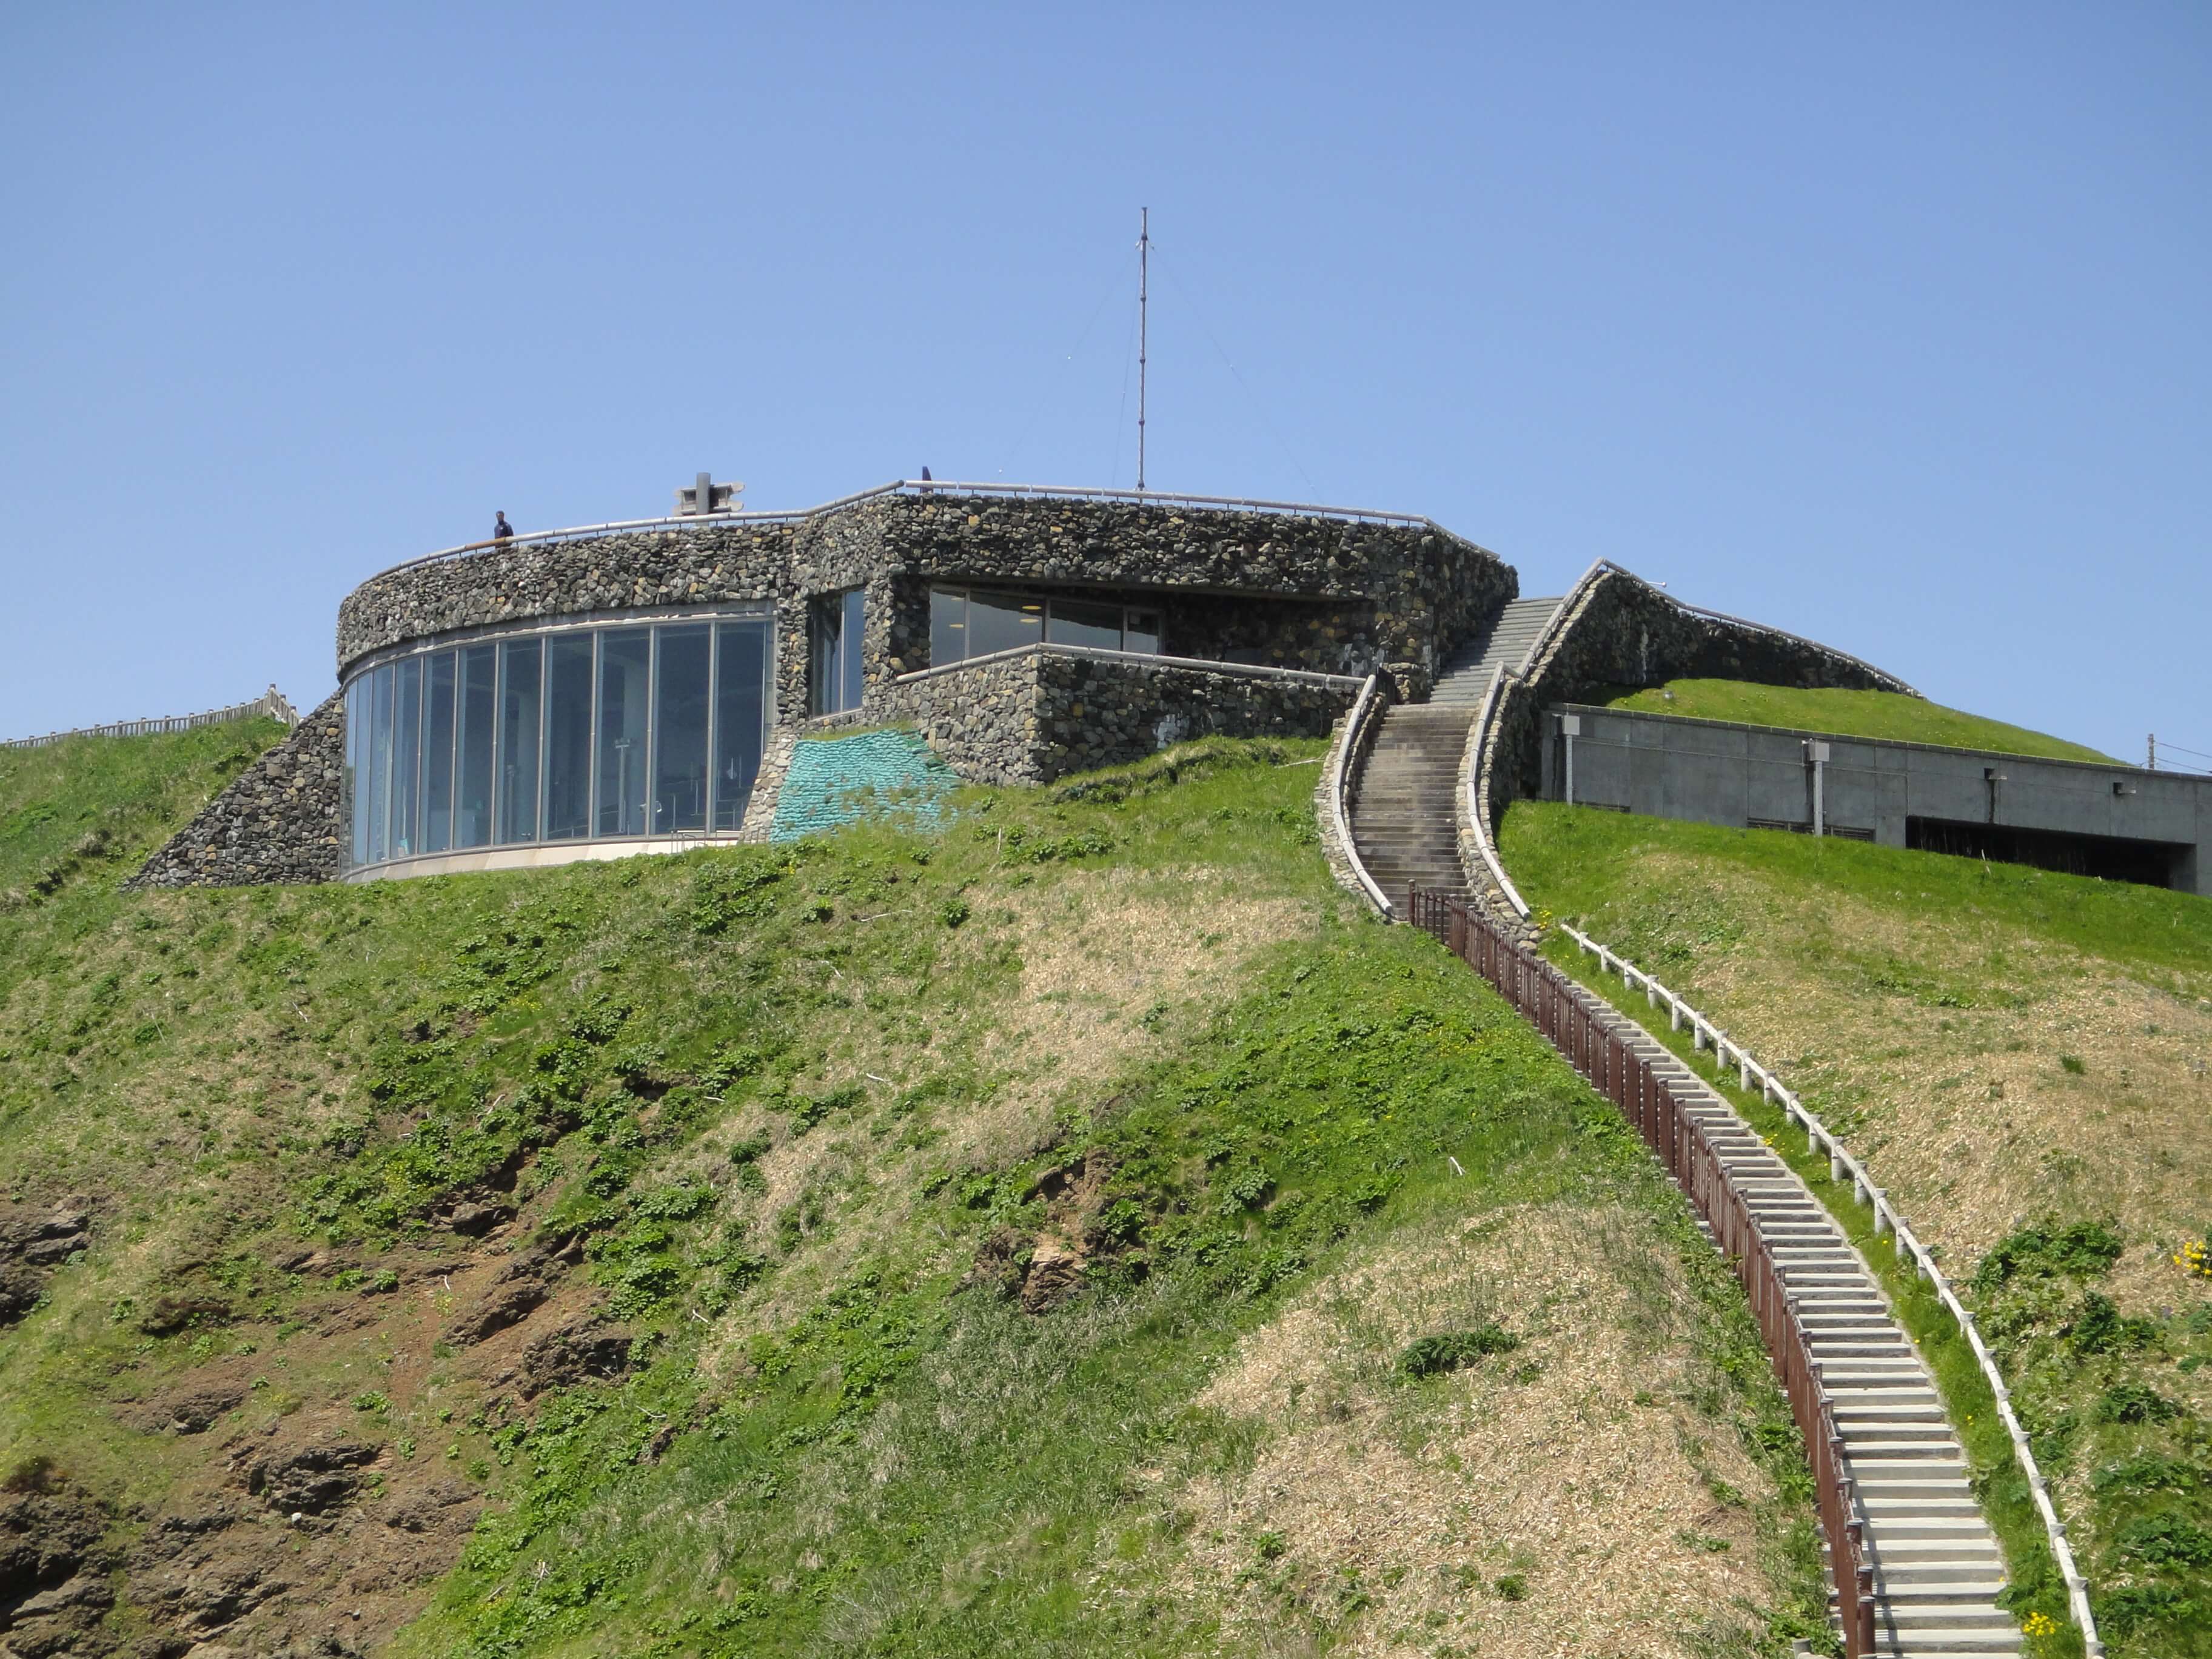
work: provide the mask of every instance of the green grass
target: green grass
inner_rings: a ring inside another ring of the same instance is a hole
[[[2039,1612],[2067,1629],[2030,1646],[2030,1651],[2057,1659],[2083,1651],[2079,1629],[2069,1627],[2067,1600],[2039,1513],[1995,1406],[1995,1397],[1967,1340],[1936,1293],[1899,1254],[1893,1239],[1876,1237],[1873,1210],[1859,1202],[1850,1182],[1834,1182],[1826,1154],[1809,1150],[1807,1137],[1790,1124],[1781,1109],[1738,1085],[1735,1073],[1718,1065],[1713,1054],[1695,1046],[1691,1031],[1670,1031],[1661,1019],[1643,1021],[1647,1030],[1715,1089],[1808,1185],[1880,1277],[1900,1321],[1929,1365],[1966,1455],[1974,1489],[2005,1553],[2009,1585],[2002,1603],[2018,1620]],[[1544,940],[1543,951],[1555,964],[1634,1017],[1646,1011],[1641,994],[1616,975],[1609,975],[1563,933],[1553,933]]]
[[[1628,709],[1739,723],[2080,761],[2110,762],[2112,757],[2082,745],[1899,693],[1826,689],[1809,690],[1718,679],[1680,679],[1653,688],[1617,688],[1595,701]]]
[[[939,833],[870,822],[808,843],[359,886],[122,894],[123,861],[80,860],[0,921],[0,1197],[91,1199],[96,1241],[0,1344],[0,1468],[46,1456],[118,1514],[167,1514],[220,1476],[224,1436],[319,1422],[395,1447],[394,1481],[428,1466],[487,1496],[486,1516],[399,1650],[444,1654],[1173,1654],[1212,1641],[1222,1598],[1195,1592],[1193,1487],[1240,1476],[1291,1426],[1194,1403],[1237,1346],[1306,1295],[1410,1241],[1553,1212],[1616,1221],[1618,1273],[1654,1352],[1688,1359],[1674,1432],[1754,1462],[1778,1495],[1753,1501],[1711,1474],[1715,1504],[1753,1507],[1764,1596],[1710,1612],[1701,1651],[1773,1653],[1819,1623],[1804,1467],[1738,1291],[1626,1127],[1498,1002],[1425,937],[1370,923],[1328,880],[1309,806],[1316,744],[1206,743],[1042,791],[962,791]],[[513,1244],[581,1243],[572,1277],[635,1337],[633,1374],[556,1389],[531,1404],[435,1334],[470,1249],[438,1223],[445,1206],[493,1194],[521,1210]],[[1244,1595],[1289,1643],[1322,1652],[1358,1638],[1408,1595],[1277,1539]],[[1422,1589],[1436,1644],[1474,1607],[1543,1625],[1551,1562],[1487,1556],[1471,1540],[1463,1573]],[[1438,1480],[1462,1390],[1523,1349],[1395,1386],[1389,1432]],[[131,1426],[130,1407],[220,1367],[258,1373],[220,1435],[154,1436]],[[146,843],[245,758],[186,749],[177,775],[92,792]],[[1068,1300],[1037,1312],[1007,1293],[1056,1229],[1079,1231],[1086,1255]],[[64,770],[36,798],[58,803],[1,854],[43,872],[84,817]],[[1533,1345],[1549,1315],[1476,1297],[1418,1335],[1504,1330]],[[1109,991],[1035,990],[1030,969],[1072,957],[1110,966]],[[1241,904],[1274,937],[1247,957],[1200,927]],[[1194,969],[1175,996],[1137,982],[1178,952]],[[1407,1347],[1401,1334],[1361,1361],[1386,1382]],[[1176,935],[1123,940],[1118,930],[1164,911]],[[149,1320],[164,1297],[202,1309],[178,1323]],[[1081,1048],[1118,1043],[1123,1058],[1085,1070]],[[149,1616],[125,1584],[112,1627]],[[1052,1023],[1090,994],[1091,1025]]]
[[[2203,1055],[2190,1056],[2212,1003],[2212,904],[2196,896],[1869,845],[1521,803],[1505,816],[1501,850],[1524,895],[1662,978],[1761,1054],[1858,1153],[1940,1255],[1994,1350],[2045,1474],[2053,1481],[2106,1638],[2115,1655],[2204,1656],[2212,1647],[2212,1449],[2198,1381],[2212,1361],[2212,1285],[2169,1261],[2212,1222],[2203,1146]],[[2063,1618],[2034,1513],[1971,1354],[1936,1301],[1870,1239],[1871,1220],[1783,1128],[1780,1112],[1723,1084],[1741,1112],[1785,1152],[1875,1261],[1942,1383],[2021,1587],[2019,1608]],[[1970,1173],[1944,1167],[1947,1125],[1975,1122],[1997,1153]],[[2007,1231],[1982,1249],[1952,1249],[1953,1214],[1996,1209]],[[1564,968],[1595,981],[1595,963],[1559,939],[1548,945]],[[2055,1136],[2053,1145],[2016,1139],[2015,1115]],[[1975,1182],[2005,1183],[1993,1206]]]
[[[42,748],[0,750],[0,916],[45,901],[82,869],[104,862],[126,875],[237,774],[287,732],[274,720],[258,718],[172,734],[130,738],[81,737]]]

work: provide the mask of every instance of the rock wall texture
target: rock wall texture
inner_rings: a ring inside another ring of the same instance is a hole
[[[1138,759],[1175,743],[1204,736],[1326,736],[1358,694],[1360,679],[1292,672],[1208,667],[1047,647],[1032,648],[908,678],[895,686],[890,701],[960,775],[973,781],[1009,783],[1044,782],[1076,771]]]
[[[866,590],[864,711],[880,716],[892,682],[929,666],[928,592],[933,583],[965,581],[1123,598],[1161,609],[1168,653],[1341,673],[1389,672],[1402,696],[1425,696],[1438,665],[1463,637],[1518,592],[1516,574],[1493,554],[1431,526],[1133,503],[930,495],[878,497],[794,521],[717,520],[680,530],[623,532],[507,548],[390,572],[363,583],[341,605],[337,645],[341,675],[362,656],[410,640],[542,619],[746,600],[778,605],[777,698],[781,720],[804,719],[806,709],[805,600],[855,587]]]
[[[1721,678],[1784,686],[1882,690],[1917,695],[1907,683],[1834,648],[1762,625],[1697,612],[1625,569],[1602,565],[1577,584],[1523,676],[1505,676],[1489,721],[1473,732],[1468,762],[1486,816],[1483,830],[1492,836],[1507,804],[1540,787],[1540,709],[1556,702],[1597,701],[1607,686],[1658,684],[1676,678]],[[1475,856],[1473,825],[1463,822],[1460,842],[1472,893],[1499,898],[1494,880]]]
[[[304,884],[335,880],[343,870],[341,795],[343,761],[343,696],[336,693],[297,724],[288,737],[258,759],[125,884],[131,888]]]

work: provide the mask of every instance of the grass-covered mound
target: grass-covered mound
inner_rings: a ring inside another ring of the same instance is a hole
[[[2116,1655],[2212,1654],[2212,1290],[2202,1249],[2212,1217],[2212,902],[2191,895],[1850,842],[1717,828],[1524,802],[1505,815],[1501,850],[1524,895],[1653,971],[1776,1068],[1854,1146],[1979,1309],[2041,1462],[2058,1489]],[[2002,1449],[1984,1413],[1966,1434],[1993,1462]],[[1568,948],[1558,958],[1571,972],[1595,971]]]
[[[0,749],[0,916],[44,902],[82,871],[103,864],[129,873],[287,730],[280,722],[264,717],[165,735],[132,738],[82,737],[32,749]]]
[[[1656,687],[1618,689],[1598,699],[1607,705],[1635,710],[1747,724],[2087,762],[2110,762],[2112,757],[2080,744],[1902,694],[1876,691],[1778,687],[1732,680],[1685,678]]]
[[[428,1654],[1181,1654],[1222,1650],[1752,1653],[1817,1624],[1818,1583],[1802,1462],[1735,1286],[1620,1120],[1459,965],[1420,935],[1373,925],[1328,884],[1310,815],[1316,746],[1209,744],[1048,791],[964,792],[938,834],[863,824],[821,841],[520,873],[337,887],[122,895],[88,872],[16,916],[0,1003],[0,1156],[15,1237],[59,1208],[86,1221],[0,1346],[0,1528],[40,1529],[76,1586],[34,1621],[87,1654],[186,1639]]]

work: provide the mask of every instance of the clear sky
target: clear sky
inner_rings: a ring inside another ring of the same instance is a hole
[[[1423,511],[1514,562],[1528,594],[1558,591],[1603,556],[1701,603],[1814,635],[1889,667],[1936,698],[2141,757],[2145,732],[2212,752],[2212,9],[2189,3],[1649,6],[134,6],[21,3],[0,18],[0,736],[227,703],[275,681],[305,707],[331,688],[334,610],[347,588],[391,562],[483,535],[500,507],[523,530],[662,513],[698,469],[745,481],[754,507],[800,507],[903,475],[1127,486],[1133,482],[1135,230],[1144,204],[1154,228],[1150,485]]]

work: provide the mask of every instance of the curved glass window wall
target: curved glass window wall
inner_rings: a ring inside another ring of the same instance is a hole
[[[737,831],[759,765],[771,713],[772,618],[765,614],[543,633],[413,654],[360,673],[346,687],[345,764],[349,865],[355,867],[469,849],[564,841]]]

